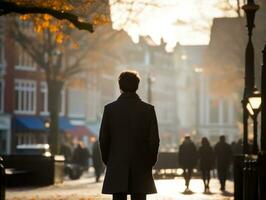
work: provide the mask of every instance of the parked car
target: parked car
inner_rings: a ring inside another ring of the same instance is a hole
[[[42,155],[48,157],[52,156],[51,155],[50,148],[49,144],[23,144],[21,145],[17,145],[16,148],[16,154],[27,155]],[[78,165],[71,162],[65,162],[64,165],[64,171],[65,175],[70,176],[68,177],[72,180],[75,180],[80,178],[84,170],[81,166]]]

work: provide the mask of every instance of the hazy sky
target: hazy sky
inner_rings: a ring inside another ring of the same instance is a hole
[[[127,5],[123,4],[113,6],[112,11],[113,29],[124,29],[131,37],[134,42],[138,42],[140,36],[150,36],[156,44],[160,44],[161,37],[167,44],[165,49],[170,50],[176,45],[177,41],[183,45],[208,44],[209,41],[210,31],[212,20],[214,17],[231,16],[237,16],[234,11],[224,13],[216,4],[220,3],[224,0],[143,0],[139,0],[132,4],[133,0],[124,0],[129,2]],[[147,2],[146,5],[138,2]],[[235,3],[237,0],[229,0]],[[127,11],[130,9],[134,11]]]

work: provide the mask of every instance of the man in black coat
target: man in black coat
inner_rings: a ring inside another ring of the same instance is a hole
[[[189,185],[191,178],[193,170],[196,166],[197,162],[197,150],[195,144],[191,141],[190,136],[185,136],[184,142],[180,145],[179,150],[179,163],[183,170],[183,175],[185,180],[186,190],[187,191],[189,191]]]
[[[77,164],[78,165],[83,168],[84,172],[86,170],[88,170],[88,160],[90,157],[91,156],[89,151],[87,147],[85,147],[84,143],[81,141],[80,141],[74,151],[73,156],[73,163]]]
[[[152,168],[155,164],[157,160],[157,156],[159,145],[159,138],[157,121],[154,107],[142,101],[136,93],[140,79],[137,72],[129,71],[125,71],[119,75],[119,83],[121,94],[119,98],[112,103],[105,106],[100,132],[100,137],[99,139],[103,162],[104,162],[107,168],[102,191],[105,194],[113,194],[113,200],[126,200],[127,194],[130,194],[132,200],[146,200],[146,194],[156,193],[156,189],[152,174]]]
[[[228,173],[232,158],[232,153],[230,145],[225,141],[225,136],[221,135],[220,138],[219,142],[216,144],[214,149],[216,161],[218,176],[221,186],[221,191],[223,191],[225,190],[225,186],[226,180],[228,176]]]
[[[98,140],[97,142],[96,140],[93,144],[92,151],[92,155],[93,165],[95,172],[96,183],[97,182],[99,182],[100,177],[104,169],[103,163],[101,158],[101,154],[99,144]]]

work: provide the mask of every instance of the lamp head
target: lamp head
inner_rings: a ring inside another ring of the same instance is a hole
[[[248,101],[246,106],[248,111],[249,111],[250,115],[254,116],[255,114],[256,116],[259,111],[261,106],[261,94],[257,88],[254,88],[252,94],[249,96]]]

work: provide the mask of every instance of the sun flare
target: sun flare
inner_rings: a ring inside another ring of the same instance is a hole
[[[202,44],[208,44],[209,42],[210,29],[212,24],[212,18],[226,16],[232,17],[236,16],[235,11],[225,11],[220,9],[217,5],[222,0],[165,0],[163,3],[157,0],[151,1],[146,0],[140,1],[129,1],[131,0],[118,4],[113,4],[111,8],[113,28],[118,30],[122,29],[126,31],[135,43],[139,43],[139,36],[149,36],[156,45],[160,45],[162,41],[166,44],[166,51],[172,51],[178,42],[183,45]]]

